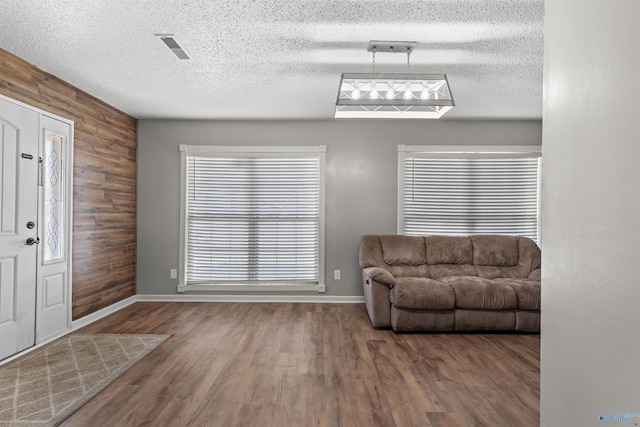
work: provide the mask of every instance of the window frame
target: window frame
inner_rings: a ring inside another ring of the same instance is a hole
[[[303,291],[325,293],[325,175],[326,145],[309,146],[213,146],[180,144],[181,161],[180,212],[179,266],[177,291],[181,293],[191,291],[207,291],[211,292],[224,291],[259,292],[286,291]],[[186,207],[187,186],[187,158],[191,156],[214,157],[221,155],[234,155],[248,157],[259,157],[262,153],[265,157],[282,156],[297,157],[301,154],[317,155],[319,162],[319,229],[318,284],[303,284],[282,282],[257,284],[250,282],[243,282],[231,284],[187,284],[187,242],[188,228]]]
[[[404,166],[406,157],[417,153],[436,156],[449,157],[480,158],[500,154],[523,155],[528,155],[540,158],[539,162],[537,182],[538,182],[537,203],[537,244],[540,245],[541,241],[541,199],[542,183],[541,179],[542,163],[542,147],[534,145],[525,145],[517,146],[507,145],[503,146],[485,145],[479,145],[475,146],[471,145],[448,146],[438,145],[398,145],[397,222],[397,234],[403,234],[404,216],[404,198],[405,170]]]

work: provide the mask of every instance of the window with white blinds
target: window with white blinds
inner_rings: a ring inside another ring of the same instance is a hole
[[[461,147],[459,152],[449,147],[399,146],[399,233],[410,235],[445,235],[500,234],[525,236],[537,241],[539,225],[540,147]]]
[[[201,147],[185,146],[183,159],[184,177],[184,196],[185,238],[184,245],[185,265],[184,280],[186,285],[244,284],[249,285],[316,285],[320,284],[322,212],[322,181],[323,147],[243,147],[241,151],[236,147]]]

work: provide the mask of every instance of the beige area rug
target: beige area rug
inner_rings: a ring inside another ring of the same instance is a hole
[[[71,334],[31,352],[0,367],[0,426],[55,426],[69,416],[169,337],[164,335],[86,334]]]

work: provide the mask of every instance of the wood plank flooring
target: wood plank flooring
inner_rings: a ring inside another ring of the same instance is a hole
[[[80,333],[146,333],[173,334],[167,341],[64,422],[62,426],[380,426],[388,427],[427,426],[439,427],[472,426],[539,426],[539,336],[510,334],[397,334],[391,330],[372,330],[363,304],[209,303],[137,303],[83,329]]]

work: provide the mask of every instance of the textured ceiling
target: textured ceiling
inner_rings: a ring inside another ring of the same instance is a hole
[[[0,15],[0,47],[53,74],[137,118],[250,119],[332,119],[341,72],[371,72],[372,55],[365,50],[370,40],[406,40],[419,42],[411,58],[411,72],[446,73],[457,105],[444,117],[448,119],[540,119],[542,110],[543,0],[199,0],[42,0],[38,1],[2,0]],[[406,55],[379,53],[376,57],[376,72],[406,72]],[[172,34],[192,59],[180,61],[155,34]]]

